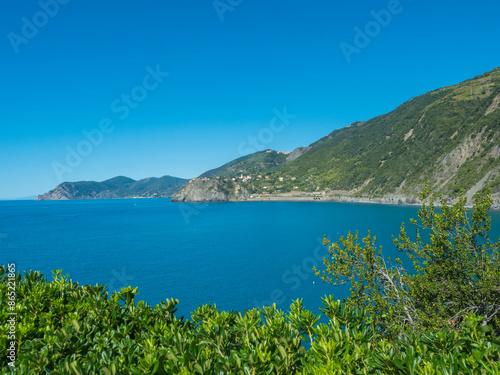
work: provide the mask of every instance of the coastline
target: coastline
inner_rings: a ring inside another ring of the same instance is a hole
[[[324,196],[271,196],[267,197],[260,197],[250,198],[245,201],[287,201],[294,202],[292,201],[319,202],[336,202],[359,203],[380,204],[403,205],[419,205],[422,203],[417,201],[412,201],[409,199],[401,200],[403,199],[387,198],[370,198],[366,197]]]
[[[365,197],[333,196],[270,196],[262,197],[262,196],[239,200],[233,199],[227,201],[233,203],[244,202],[326,202],[349,203],[361,204],[382,205],[398,206],[419,207],[424,203],[418,199],[401,196],[396,197],[373,198]],[[489,210],[500,211],[500,202],[494,202]],[[467,204],[465,207],[469,209],[473,208],[473,204]],[[434,204],[435,207],[440,207],[441,203],[437,201]],[[450,206],[457,201],[453,200],[448,202]],[[201,203],[199,202],[183,202],[186,203]]]
[[[379,198],[361,197],[357,197],[341,195],[321,195],[279,195],[251,196],[245,199],[211,200],[189,201],[180,201],[172,199],[172,197],[142,197],[138,196],[130,197],[102,198],[92,198],[88,197],[75,199],[34,199],[34,201],[44,201],[101,200],[107,199],[112,200],[154,199],[165,199],[169,202],[176,203],[198,204],[203,203],[232,203],[255,202],[325,202],[348,203],[378,205],[403,206],[414,207],[418,207],[422,205],[422,201],[418,199],[401,195],[396,195]],[[495,198],[490,210],[500,211],[500,201]],[[441,203],[437,201],[434,203],[435,207],[440,207]],[[469,209],[473,208],[473,204],[467,204],[465,207]],[[447,202],[450,206],[457,201],[455,200]]]
[[[420,199],[420,192],[408,191],[402,192],[400,188],[395,192],[377,195],[370,194],[361,192],[362,186],[352,190],[336,190],[330,189],[311,191],[296,190],[283,192],[277,191],[261,191],[250,186],[248,182],[231,182],[228,187],[221,179],[205,179],[193,179],[172,197],[172,202],[187,203],[232,202],[333,202],[406,206],[419,206],[423,203]],[[491,195],[492,201],[492,209],[500,210],[500,192],[496,192]],[[472,189],[464,193],[468,203],[465,207],[469,208],[473,206],[473,197],[478,189]],[[457,202],[458,198],[445,196],[445,204],[450,206]],[[440,200],[436,194],[434,205],[438,208],[441,204]]]
[[[339,196],[263,196],[237,200],[233,199],[229,200],[229,202],[303,202],[325,202],[350,203],[380,205],[407,206],[419,206],[423,203],[421,201],[412,199],[382,198],[355,197]]]

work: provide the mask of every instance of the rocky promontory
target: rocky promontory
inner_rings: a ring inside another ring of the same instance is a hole
[[[249,194],[247,190],[239,184],[236,184],[226,179],[216,178],[199,178],[192,180],[182,189],[172,197],[172,202],[184,202],[188,203],[193,202],[224,202],[248,200]]]

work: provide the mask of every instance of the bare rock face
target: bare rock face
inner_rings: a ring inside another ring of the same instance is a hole
[[[286,160],[288,161],[286,162],[290,162],[296,159],[302,155],[308,148],[304,147],[300,147],[298,148],[297,148],[287,156]]]
[[[53,200],[68,200],[72,199],[68,196],[68,192],[58,186],[58,187],[53,190],[42,195],[39,195],[34,199],[38,201]]]
[[[172,202],[183,202],[187,203],[202,202],[214,202],[245,201],[249,199],[250,195],[247,189],[240,184],[240,183],[218,178],[200,178],[192,180],[187,184],[177,193],[172,198]]]
[[[231,200],[231,194],[218,179],[196,179],[190,181],[186,186],[172,197],[172,202],[226,202]]]
[[[235,188],[235,200],[240,201],[245,201],[249,199],[250,198],[250,194],[247,189],[243,188],[245,187],[240,187],[236,190]]]

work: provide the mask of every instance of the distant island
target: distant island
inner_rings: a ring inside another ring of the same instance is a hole
[[[463,191],[469,200],[478,192],[492,189],[493,208],[500,208],[500,67],[490,72],[455,85],[439,89],[411,99],[389,113],[336,130],[307,147],[300,147],[292,151],[265,150],[241,157],[190,180],[166,176],[158,179],[152,178],[137,181],[121,176],[102,182],[66,182],[47,193],[37,197],[38,200],[67,199],[90,199],[172,197],[173,202],[285,201],[341,201],[395,204],[417,204],[420,192],[426,183],[433,192],[442,195],[452,203]]]
[[[159,178],[148,178],[137,181],[127,177],[119,176],[102,182],[89,181],[71,182],[65,182],[59,185],[54,189],[42,195],[39,195],[35,200],[67,200],[90,199],[112,199],[135,198],[161,198],[170,197],[181,189],[189,180],[170,176],[166,176]]]

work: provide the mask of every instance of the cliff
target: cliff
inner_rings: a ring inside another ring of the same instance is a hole
[[[247,200],[249,196],[248,190],[240,184],[235,183],[231,180],[218,178],[199,178],[192,180],[182,189],[172,197],[172,202],[217,202],[238,201]]]

